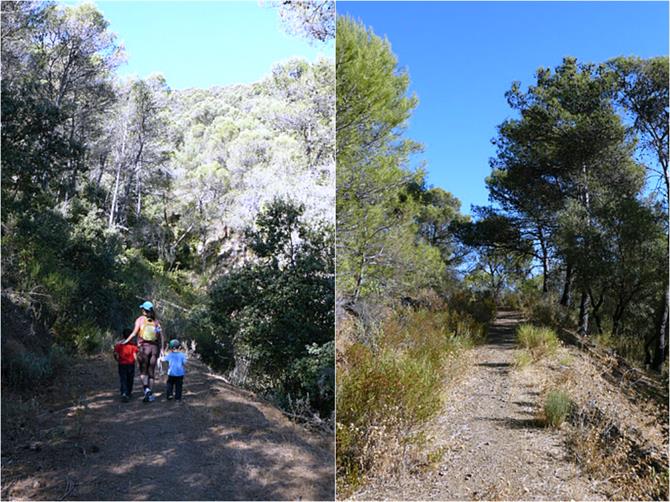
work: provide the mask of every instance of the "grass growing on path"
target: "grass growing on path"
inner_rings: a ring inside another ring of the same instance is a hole
[[[558,338],[554,330],[546,327],[540,327],[529,324],[521,324],[517,329],[517,341],[521,347],[529,353],[534,362],[546,356],[555,354],[560,345]]]
[[[545,400],[544,409],[545,418],[547,425],[554,427],[559,427],[567,418],[573,406],[572,400],[568,394],[562,391],[556,390],[549,392]]]

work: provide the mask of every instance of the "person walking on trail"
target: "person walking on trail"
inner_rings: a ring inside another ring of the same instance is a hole
[[[166,396],[167,400],[172,400],[173,388],[175,392],[174,397],[175,401],[181,401],[183,381],[185,373],[185,364],[187,360],[186,354],[179,350],[181,345],[179,340],[174,339],[169,342],[169,351],[165,358],[169,365],[167,373],[167,377]]]
[[[118,343],[114,347],[114,357],[118,363],[118,370],[120,382],[121,401],[128,402],[132,394],[133,383],[135,371],[135,362],[137,359],[138,347],[133,343],[125,343],[123,340],[133,331],[126,328],[123,333]]]
[[[156,365],[162,349],[162,332],[160,323],[156,318],[153,304],[149,301],[146,301],[139,306],[143,314],[136,319],[133,331],[123,343],[128,343],[133,337],[138,336],[138,360],[140,368],[140,376],[143,386],[144,395],[143,402],[151,402],[155,400],[152,390],[152,384],[155,377],[155,373]]]

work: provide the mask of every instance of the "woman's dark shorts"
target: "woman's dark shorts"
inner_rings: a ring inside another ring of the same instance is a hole
[[[155,344],[144,342],[139,346],[138,359],[141,375],[147,375],[151,378],[154,378],[155,370],[159,354],[159,348],[157,344]]]

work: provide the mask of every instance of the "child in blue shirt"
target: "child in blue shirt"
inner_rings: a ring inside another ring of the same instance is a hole
[[[168,401],[173,398],[173,389],[175,393],[174,397],[176,401],[181,401],[182,393],[183,380],[185,373],[185,365],[187,358],[186,354],[185,354],[179,350],[181,345],[179,340],[174,339],[169,342],[169,353],[163,358],[169,363],[168,372],[166,396]]]

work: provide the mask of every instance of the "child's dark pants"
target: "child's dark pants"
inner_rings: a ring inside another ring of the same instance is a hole
[[[130,396],[132,392],[134,377],[135,364],[119,364],[118,367],[120,382],[120,391],[122,395]]]
[[[180,401],[182,394],[183,376],[168,376],[166,393],[168,398],[172,398],[173,388],[175,392],[175,399]]]

